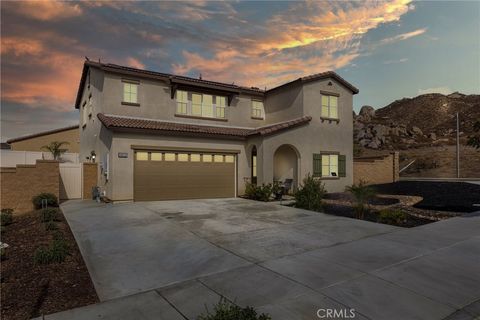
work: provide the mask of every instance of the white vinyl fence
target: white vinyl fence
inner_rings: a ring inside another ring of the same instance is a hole
[[[18,164],[35,164],[37,160],[52,160],[53,158],[52,154],[48,152],[21,151],[6,150],[2,149],[0,152],[0,167],[14,167]],[[63,163],[72,163],[77,164],[80,162],[78,153],[64,153],[59,160]]]
[[[60,163],[59,167],[60,171],[60,199],[78,199],[82,198],[82,163]]]

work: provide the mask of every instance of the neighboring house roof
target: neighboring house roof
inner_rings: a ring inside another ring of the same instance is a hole
[[[51,130],[37,133],[23,136],[22,137],[14,138],[7,140],[8,145],[9,144],[17,142],[34,138],[47,135],[61,132],[79,128],[79,125],[74,125],[66,127]]]
[[[203,136],[213,136],[229,138],[237,138],[244,139],[251,136],[258,135],[268,135],[308,123],[312,118],[307,116],[283,122],[256,128],[228,127],[202,125],[162,121],[158,120],[126,117],[111,115],[107,115],[100,113],[96,115],[99,119],[108,129],[120,131],[143,131],[171,134]]]
[[[350,90],[356,95],[359,91],[357,88],[341,77],[337,73],[330,71],[306,76],[268,90],[267,91],[254,87],[249,87],[226,83],[193,78],[189,77],[170,74],[122,66],[114,64],[97,62],[86,60],[84,64],[81,78],[75,104],[75,108],[79,108],[81,103],[82,95],[86,80],[89,68],[94,67],[108,72],[112,72],[125,75],[136,76],[168,81],[172,83],[187,84],[203,87],[229,91],[234,92],[243,92],[253,94],[261,95],[297,82],[305,82],[318,80],[322,79],[331,78],[336,80]]]

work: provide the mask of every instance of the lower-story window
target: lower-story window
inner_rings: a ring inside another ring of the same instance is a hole
[[[313,154],[313,175],[316,177],[330,177],[334,178],[339,177],[346,177],[346,156],[336,153],[320,153],[318,154]]]
[[[337,154],[333,154],[327,155],[323,154],[322,157],[322,171],[321,173],[322,177],[337,177],[338,175],[338,156]]]

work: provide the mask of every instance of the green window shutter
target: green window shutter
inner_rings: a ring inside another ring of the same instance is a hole
[[[313,154],[313,176],[315,177],[319,177],[321,176],[322,168],[322,161],[321,154]]]
[[[346,177],[346,156],[344,155],[339,155],[338,158],[338,163],[339,177]]]

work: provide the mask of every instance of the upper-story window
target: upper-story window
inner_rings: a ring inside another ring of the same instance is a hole
[[[226,99],[226,97],[218,96],[216,98],[216,117],[219,118],[225,118]]]
[[[91,118],[93,110],[93,108],[92,95],[90,94],[88,98],[88,114],[89,118]]]
[[[82,117],[82,127],[85,127],[87,123],[88,117],[86,104],[87,104],[85,100],[82,105],[82,111],[81,109]]]
[[[123,102],[135,104],[139,103],[138,102],[138,96],[137,98],[138,92],[138,84],[134,83],[127,82],[123,82]]]
[[[264,119],[264,105],[262,101],[254,100],[252,100],[252,112],[251,114],[252,118],[260,119]]]
[[[187,114],[188,98],[188,92],[184,91],[177,90],[176,93],[177,107],[177,111],[176,109],[177,114]]]
[[[333,95],[330,95],[322,94],[321,101],[322,105],[321,110],[321,116],[325,118],[336,119],[338,119],[338,97]]]
[[[211,118],[225,119],[226,115],[225,111],[226,105],[226,97],[222,96],[216,96],[207,94],[195,93],[190,93],[186,91],[176,90],[176,104],[177,102],[176,111],[176,115],[188,115],[200,117]]]

